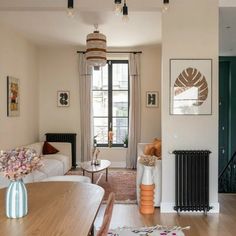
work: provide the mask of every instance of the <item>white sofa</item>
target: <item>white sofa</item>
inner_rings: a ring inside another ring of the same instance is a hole
[[[71,144],[69,143],[51,142],[49,143],[55,147],[55,148],[59,150],[59,152],[55,154],[45,155],[42,156],[42,160],[43,166],[38,170],[36,170],[24,177],[24,182],[27,183],[34,182],[38,182],[49,177],[56,176],[61,176],[68,172],[71,168],[72,167],[71,148]],[[43,142],[38,142],[33,144],[25,146],[25,147],[34,149],[39,154],[37,155],[42,155],[42,152]],[[9,180],[1,174],[0,177],[0,188],[3,188],[8,186],[9,182]]]
[[[155,187],[154,204],[154,206],[158,207],[160,206],[161,198],[161,176],[162,165],[161,160],[157,160],[156,165],[153,171],[153,175]],[[145,146],[149,143],[138,143],[137,148],[137,156],[138,154],[137,161],[137,175],[136,182],[137,200],[139,205],[140,199],[140,186],[142,178],[143,173],[143,169],[144,169],[143,165],[139,163],[140,156],[143,155],[144,150]]]

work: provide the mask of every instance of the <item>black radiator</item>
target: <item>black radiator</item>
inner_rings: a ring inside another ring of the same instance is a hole
[[[178,211],[204,211],[205,213],[211,209],[212,207],[209,206],[209,155],[211,152],[207,150],[193,151],[177,150],[173,152],[175,155],[175,174],[176,180],[175,201],[175,205],[174,210]]]
[[[66,142],[71,143],[71,147],[72,161],[72,165],[75,169],[76,167],[76,133],[46,133],[46,140],[49,142]]]

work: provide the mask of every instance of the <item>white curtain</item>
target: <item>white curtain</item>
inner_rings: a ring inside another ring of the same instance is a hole
[[[92,98],[91,94],[92,92],[91,88],[92,84],[92,68],[87,65],[86,61],[85,54],[81,53],[79,55],[79,83],[80,95],[79,93],[80,99],[80,113],[81,145],[81,161],[86,161],[91,160],[93,138],[92,131]]]
[[[131,53],[129,59],[129,63],[130,85],[130,98],[129,119],[129,135],[128,148],[126,156],[126,167],[131,169],[135,169],[136,167],[137,155],[137,145],[140,141],[141,125],[141,91],[140,70],[140,54],[136,53],[137,54]]]

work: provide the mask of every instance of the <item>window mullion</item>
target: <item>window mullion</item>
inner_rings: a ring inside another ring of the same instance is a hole
[[[108,131],[112,131],[112,101],[113,103],[112,98],[112,61],[108,61],[108,104],[109,102],[108,109]]]

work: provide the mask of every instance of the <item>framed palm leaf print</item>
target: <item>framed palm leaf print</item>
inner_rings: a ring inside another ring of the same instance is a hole
[[[212,115],[212,59],[170,59],[170,114],[177,115]]]

